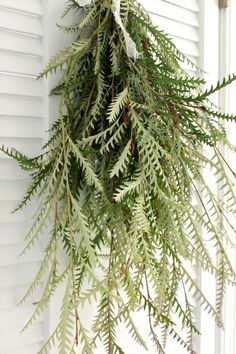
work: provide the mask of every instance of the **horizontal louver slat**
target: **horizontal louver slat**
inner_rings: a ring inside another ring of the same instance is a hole
[[[17,327],[0,333],[0,341],[1,345],[0,350],[0,354],[8,354],[8,351],[15,349],[17,353],[18,354],[23,353],[21,354],[25,354],[24,349],[25,348],[20,348],[34,343],[38,343],[43,340],[44,336],[42,325],[43,324],[39,323],[34,325],[27,331],[25,331],[19,335],[20,332],[22,328],[21,327]],[[33,351],[31,354],[35,354]]]
[[[2,244],[0,251],[0,267],[11,265],[20,264],[24,264],[28,263],[39,262],[42,258],[42,252],[41,248],[37,243],[31,250],[31,252],[27,252],[24,256],[19,257],[20,253],[21,253],[23,248],[22,244],[18,245],[9,245],[3,246]]]
[[[43,109],[42,100],[38,98],[28,97],[17,97],[9,95],[2,94],[1,96],[0,94],[0,105],[1,109],[0,114],[3,115],[19,116],[28,117],[42,117],[43,115]]]
[[[42,344],[38,343],[22,347],[15,350],[11,350],[6,352],[3,353],[5,354],[33,354],[38,353],[42,346]]]
[[[151,13],[156,14],[165,18],[173,19],[173,20],[196,27],[199,27],[199,21],[198,14],[190,10],[183,8],[162,0],[148,0],[150,1],[141,0],[140,2],[142,3],[147,10]]]
[[[0,325],[0,331],[4,331],[9,330],[12,326],[13,322],[14,323],[14,327],[23,327],[32,314],[33,311],[35,306],[31,305],[23,305],[17,307],[13,309],[2,310],[1,312]],[[42,322],[42,318],[38,317],[37,322]]]
[[[1,233],[0,242],[0,246],[15,244],[21,244],[22,246],[23,237],[26,233],[30,226],[30,221],[25,221],[21,222],[13,222],[9,223],[5,222],[0,223],[0,235]]]
[[[158,26],[161,29],[165,29],[165,31],[169,36],[174,37],[178,37],[196,42],[199,42],[199,32],[197,28],[193,26],[187,25],[183,23],[179,22],[174,21],[176,20],[161,17],[161,16],[154,14],[150,15],[154,21]]]
[[[12,265],[10,266],[0,267],[0,289],[2,289],[12,287],[16,287],[20,285],[28,285],[30,284],[38,269],[38,264],[36,263],[31,263],[30,266],[27,264]],[[12,326],[14,326],[14,323],[12,323]]]
[[[15,140],[11,138],[0,138],[0,145],[3,145],[9,148],[13,146],[14,148],[31,157],[34,157],[40,154],[41,150],[41,139],[17,139]],[[9,157],[2,152],[0,152],[0,158],[10,159],[10,157]]]
[[[11,9],[29,13],[29,14],[42,15],[42,5],[41,0],[0,0],[0,6],[3,7]]]
[[[0,71],[5,72],[9,72],[21,74],[26,75],[31,75],[35,76],[41,71],[42,67],[41,58],[39,57],[27,56],[23,54],[0,50]]]
[[[0,223],[9,223],[14,222],[12,223],[18,222],[27,221],[31,219],[33,215],[33,211],[31,207],[29,206],[24,208],[20,213],[16,213],[12,214],[12,212],[15,208],[16,206],[16,202],[14,201],[7,201],[1,202],[0,200]]]
[[[38,138],[36,139],[42,138],[43,124],[43,120],[40,118],[29,118],[9,116],[5,117],[4,116],[0,116],[0,126],[1,136],[4,137],[28,138]],[[23,131],[22,126],[24,126],[24,130]],[[1,177],[1,172],[0,175]]]
[[[0,172],[0,184],[2,180],[18,180],[27,179],[28,175],[27,173],[21,170],[15,161],[11,160],[1,159],[0,157],[0,167],[1,165]]]
[[[180,51],[188,56],[193,57],[198,57],[199,55],[199,48],[198,44],[193,42],[186,39],[179,38],[175,37],[177,38],[174,38],[174,42],[176,46]]]
[[[7,181],[1,181],[0,186],[0,201],[9,200],[18,200],[22,198],[26,189],[27,183],[28,182],[22,181],[11,181],[5,180]],[[0,264],[1,262],[1,256],[0,258]],[[1,255],[1,251],[0,249],[0,253]]]
[[[37,81],[35,78],[20,76],[21,75],[0,74],[0,93],[7,94],[13,94],[23,96],[21,95],[36,97],[42,97],[43,93],[42,86],[41,82]]]
[[[3,310],[8,310],[16,308],[21,300],[22,300],[29,288],[29,285],[26,285],[20,286],[19,285],[14,288],[7,288],[1,289],[0,294],[0,311]],[[38,301],[38,300],[42,294],[42,287],[39,287],[32,295],[30,298],[26,299],[23,306],[29,305],[32,309],[32,304]],[[27,321],[27,317],[23,320]]]
[[[32,55],[39,56],[43,55],[42,50],[42,46],[41,39],[37,37],[29,36],[17,33],[10,32],[6,31],[0,29],[0,49],[16,52]]]
[[[199,1],[197,0],[166,0],[165,1],[187,9],[191,10],[195,12],[199,12],[200,11],[199,7]]]
[[[41,22],[40,18],[27,15],[28,14],[18,13],[13,11],[2,9],[0,6],[0,27],[5,29],[8,30],[14,31],[21,32],[33,35],[40,36],[42,35],[42,31]]]
[[[16,307],[18,302],[16,299],[16,292],[15,294],[12,290],[12,288],[7,288],[5,289],[1,289],[0,294],[0,311],[3,310],[11,308]]]

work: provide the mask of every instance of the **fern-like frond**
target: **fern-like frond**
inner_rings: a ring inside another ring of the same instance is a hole
[[[116,98],[114,98],[114,99],[110,105],[110,106],[108,109],[108,121],[111,123],[115,121],[119,115],[121,111],[122,107],[123,109],[126,103],[127,103],[129,98],[129,94],[128,87],[125,87],[123,91],[118,94]]]
[[[22,169],[22,170],[27,171],[33,171],[41,167],[41,165],[37,158],[30,158],[28,157],[24,154],[20,152],[13,148],[7,148],[3,146],[1,148],[0,146],[0,151],[1,151],[8,156],[16,161]]]
[[[111,178],[115,176],[115,175],[118,176],[120,172],[121,173],[124,173],[127,163],[131,155],[131,150],[130,152],[131,144],[131,140],[129,140],[123,150],[118,160],[112,169],[110,173],[110,176]]]
[[[142,177],[140,173],[138,172],[136,172],[136,176],[134,173],[134,176],[132,180],[130,181],[126,181],[123,185],[118,188],[114,197],[116,201],[120,201],[128,194],[133,193],[135,194],[140,186],[142,181]]]

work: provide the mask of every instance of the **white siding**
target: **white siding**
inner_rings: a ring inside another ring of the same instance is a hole
[[[44,102],[43,83],[35,80],[37,74],[42,67],[44,50],[43,43],[43,12],[41,0],[0,0],[0,145],[13,146],[24,152],[33,156],[39,153],[41,148],[44,128]],[[39,294],[35,294],[31,301],[26,302],[23,306],[16,306],[30,284],[39,264],[41,257],[41,250],[40,245],[36,245],[25,257],[17,258],[23,246],[22,237],[30,225],[29,221],[33,212],[33,204],[20,213],[12,215],[11,212],[23,195],[29,177],[19,169],[16,163],[0,153],[0,354],[32,354],[36,353],[44,337],[43,328],[43,322],[42,317],[27,331],[22,334],[20,332],[33,310],[34,306],[32,302],[37,300]]]

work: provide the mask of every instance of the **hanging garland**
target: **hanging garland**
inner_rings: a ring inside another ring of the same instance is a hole
[[[85,354],[95,353],[96,345],[101,342],[106,353],[125,353],[116,332],[117,326],[122,322],[134,340],[148,351],[148,346],[132,318],[140,310],[148,320],[148,333],[157,351],[163,354],[168,337],[172,336],[187,350],[194,354],[192,339],[199,331],[195,324],[193,312],[194,299],[222,326],[221,309],[226,283],[235,284],[235,272],[224,247],[226,242],[231,242],[227,232],[229,213],[235,213],[236,199],[232,179],[235,175],[218,148],[220,143],[235,151],[228,141],[224,127],[219,121],[234,121],[236,117],[222,114],[209,102],[209,97],[235,80],[235,75],[203,92],[204,80],[185,74],[179,63],[191,63],[174,45],[167,35],[153,25],[146,11],[134,0],[69,0],[65,13],[81,10],[81,18],[78,24],[60,27],[63,31],[77,33],[76,40],[50,60],[40,78],[60,69],[62,76],[51,94],[60,96],[59,118],[51,128],[51,137],[39,157],[30,158],[15,150],[2,147],[3,151],[17,161],[22,169],[31,172],[32,181],[17,210],[23,208],[36,194],[40,198],[33,225],[26,236],[26,245],[23,253],[31,249],[49,226],[43,261],[32,284],[21,303],[30,297],[43,279],[47,278],[42,296],[25,328],[32,324],[45,309],[61,282],[66,284],[59,324],[38,353],[50,353],[51,347],[56,346],[59,354],[78,353],[77,346]],[[188,271],[191,264],[214,275],[217,280],[216,307],[211,304]],[[224,188],[224,198],[219,201],[210,184],[205,180],[201,169],[208,166]],[[91,301],[96,311],[91,328],[85,328],[80,316],[80,308]],[[217,250],[217,263],[211,255],[212,246]],[[198,208],[193,203],[193,192],[198,200]],[[177,318],[181,321],[182,331],[176,323]],[[65,254],[65,259],[61,262],[61,249]],[[184,292],[184,297],[179,296],[179,291]]]

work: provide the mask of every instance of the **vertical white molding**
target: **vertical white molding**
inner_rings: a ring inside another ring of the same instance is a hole
[[[234,0],[231,0],[229,8],[219,9],[218,4],[218,0],[211,0],[209,1],[201,0],[203,8],[202,38],[204,43],[202,48],[203,54],[203,67],[206,73],[205,80],[210,83],[214,83],[219,79],[221,80],[230,73],[236,73],[236,48],[235,44],[236,30],[235,16],[236,10],[236,4]],[[224,307],[223,318],[225,326],[224,332],[215,325],[213,326],[209,317],[203,313],[201,315],[201,354],[236,354],[236,290],[231,287],[227,287]],[[214,103],[218,104],[222,112],[236,112],[236,83],[228,88],[221,91],[214,99]],[[203,290],[208,289],[207,294],[210,299],[214,298],[213,288],[215,290],[215,284],[210,283],[209,277],[204,273],[202,273],[201,281]],[[225,124],[229,134],[233,143],[235,143],[235,139],[236,127],[230,123]],[[231,160],[235,165],[236,161],[235,157],[230,156]],[[236,266],[236,254],[232,257]],[[222,147],[222,151],[225,155],[227,152]],[[218,196],[221,197],[221,193],[218,189]],[[233,253],[228,246],[228,252]]]
[[[48,12],[49,4],[48,0],[42,0],[43,17],[42,19],[43,35],[42,39],[43,43],[43,58],[42,62],[44,68],[49,58],[49,39]],[[49,81],[50,80],[47,79],[43,80],[43,111],[44,117],[43,115],[44,121],[43,125],[44,131],[44,143],[46,142],[49,136],[48,129],[49,131],[49,98],[48,94],[49,90]]]
[[[49,28],[48,24],[49,16],[49,4],[48,0],[42,0],[42,9],[43,14],[42,21],[43,35],[42,39],[43,43],[43,50],[42,69],[46,64],[48,60],[49,56]],[[44,79],[43,82],[43,131],[44,129],[43,143],[45,144],[49,137],[49,98],[48,94],[49,90],[49,79]],[[50,311],[48,310],[45,315],[43,324],[44,332],[44,339],[46,340],[47,337],[50,332],[49,319]],[[44,243],[40,242],[43,250]]]
[[[208,87],[218,81],[219,57],[219,4],[218,0],[201,0],[201,55],[202,61],[201,66],[204,70],[204,78]],[[201,310],[200,329],[201,333],[200,344],[200,354],[215,354],[215,324],[214,319],[203,310]],[[201,288],[213,305],[215,302],[215,292],[216,286],[214,278],[210,276],[205,272],[201,272]],[[218,95],[215,95],[210,98],[216,104],[218,104]]]
[[[225,45],[225,48],[222,48],[225,52],[225,59],[222,57],[222,64],[224,64],[226,73],[236,73],[236,47],[235,43],[236,29],[235,13],[236,15],[236,4],[235,0],[231,0],[229,8],[227,11],[222,12],[222,22],[225,28],[225,33],[222,39],[222,47]],[[236,350],[236,291],[235,287],[227,286],[226,291],[226,299],[224,309],[224,314],[225,330],[222,336],[222,354],[235,354]],[[228,112],[236,114],[236,84],[234,83],[228,88],[225,100],[224,107]],[[235,123],[228,123],[228,134],[231,141],[235,144],[235,140],[236,128]],[[229,245],[227,251],[231,256],[232,262],[236,268],[236,252]],[[236,158],[235,153],[233,154],[228,152],[227,157],[235,170]],[[235,240],[235,234],[231,235],[233,240]],[[235,218],[233,222],[235,225]]]
[[[219,15],[219,79],[221,80],[229,74],[229,8],[221,8]],[[224,350],[223,345],[224,333],[219,327],[215,326],[215,354],[222,354]],[[228,88],[219,91],[219,108],[222,113],[227,113],[229,104],[228,99]],[[219,185],[218,190],[218,198],[221,199],[223,198],[223,192]],[[219,148],[222,154],[225,155],[226,151],[225,147],[220,144]],[[227,124],[223,122],[223,124],[227,129]],[[224,312],[223,311],[223,320],[225,323]],[[232,354],[231,353],[225,353],[227,354]]]

